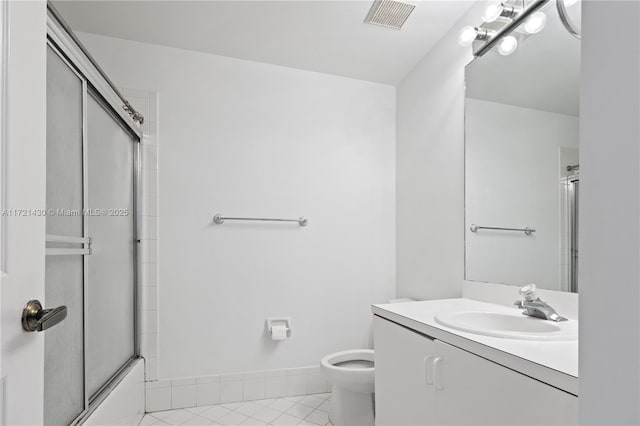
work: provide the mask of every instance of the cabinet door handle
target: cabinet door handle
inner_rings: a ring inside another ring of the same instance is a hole
[[[444,388],[442,382],[442,358],[438,357],[436,357],[433,361],[434,377],[434,381],[436,390],[443,390]]]
[[[432,361],[434,357],[432,356],[428,356],[424,358],[425,384],[430,386],[434,384],[433,377],[433,365]]]

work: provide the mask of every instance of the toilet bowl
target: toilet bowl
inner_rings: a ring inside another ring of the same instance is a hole
[[[330,420],[336,426],[374,426],[374,351],[367,349],[341,351],[327,355],[321,361],[321,368],[328,380],[332,383],[333,391],[331,402]]]

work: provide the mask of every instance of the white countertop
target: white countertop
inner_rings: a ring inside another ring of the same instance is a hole
[[[461,331],[441,325],[434,320],[437,312],[458,310],[463,311],[484,311],[500,313],[514,313],[515,308],[463,298],[400,303],[372,305],[372,310],[374,314],[404,326],[415,331],[458,347],[570,393],[578,396],[578,341],[539,341],[511,339],[487,336]]]

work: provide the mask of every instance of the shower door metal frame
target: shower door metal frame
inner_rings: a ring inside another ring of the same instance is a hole
[[[570,248],[569,269],[569,291],[577,294],[579,285],[578,266],[579,259],[578,244],[579,214],[579,175],[567,177],[567,187],[568,205],[569,209],[568,214],[569,250]]]
[[[133,319],[133,355],[92,395],[88,395],[87,371],[87,345],[89,329],[87,325],[88,311],[88,255],[83,256],[83,348],[84,409],[69,425],[75,425],[82,424],[120,382],[133,367],[135,363],[140,357],[140,311],[138,289],[139,282],[138,253],[138,246],[140,241],[138,233],[138,199],[140,176],[140,145],[142,138],[142,130],[128,121],[128,116],[118,111],[114,104],[99,86],[91,80],[91,76],[84,73],[81,64],[74,62],[73,57],[66,54],[64,50],[70,49],[74,46],[68,46],[64,49],[55,41],[59,39],[59,34],[52,36],[48,30],[57,24],[48,16],[47,46],[78,76],[82,83],[82,151],[83,210],[87,212],[89,195],[88,191],[87,124],[87,104],[90,93],[112,118],[120,124],[134,139],[132,169],[132,193],[133,197],[132,216],[133,233],[132,237],[133,275],[133,304],[134,308]],[[83,236],[88,237],[88,221],[87,216],[83,214]]]
[[[6,205],[6,147],[8,138],[7,125],[8,104],[7,91],[8,85],[7,81],[9,52],[9,19],[8,2],[4,1],[0,3],[0,209],[4,209]],[[6,263],[6,251],[5,242],[6,222],[5,215],[0,218],[0,273],[5,273]]]
[[[567,261],[562,263],[561,280],[562,290],[570,292],[577,293],[579,286],[579,275],[578,271],[579,255],[578,247],[579,237],[579,188],[580,176],[578,172],[561,178],[561,202],[564,207],[561,218],[561,248],[564,252],[561,256]]]
[[[79,45],[75,35],[69,33],[68,28],[51,3],[47,1],[47,39],[54,43],[59,49],[87,80],[113,109],[114,112],[118,115],[131,131],[135,134],[142,140],[143,134],[141,126],[135,121],[131,117],[126,109],[127,105],[123,105],[120,96],[111,86],[112,83],[104,77],[102,70],[97,68],[95,64],[85,53],[85,48]]]
[[[87,172],[87,136],[86,113],[87,91],[87,82],[83,75],[76,69],[50,40],[47,40],[47,48],[53,52],[81,82],[82,123],[82,140],[81,144],[82,154],[82,206],[83,212],[88,209]],[[83,388],[84,408],[83,412],[87,410],[89,403],[87,392],[86,355],[87,337],[87,329],[86,324],[87,320],[88,268],[88,259],[86,254],[77,254],[83,256],[83,324]],[[88,238],[88,221],[84,213],[82,216],[82,238]]]
[[[139,270],[138,265],[138,245],[140,241],[138,234],[138,197],[140,169],[140,148],[141,140],[135,133],[128,131],[129,135],[136,139],[133,149],[132,173],[133,193],[132,219],[133,241],[133,300],[134,312],[133,316],[134,324],[134,328],[133,355],[121,368],[117,370],[111,378],[98,389],[92,397],[88,397],[88,405],[95,409],[99,404],[117,384],[119,380],[113,383],[116,377],[122,378],[133,367],[133,363],[140,358],[140,322],[139,315],[140,311],[138,289],[139,282],[138,277]],[[86,97],[91,96],[105,111],[109,115],[122,126],[122,122],[110,106],[93,85],[89,85],[84,95]]]

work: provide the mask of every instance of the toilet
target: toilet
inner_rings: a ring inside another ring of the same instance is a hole
[[[325,356],[321,361],[321,368],[328,381],[332,383],[333,391],[331,402],[330,420],[336,426],[374,426],[374,351],[369,349],[357,349],[338,352]]]
[[[320,361],[321,369],[328,380],[332,385],[332,391],[330,419],[334,426],[373,426],[375,410],[374,401],[374,350],[368,349],[358,349],[338,352],[327,355]],[[408,298],[391,299],[388,303],[403,303],[416,301]]]

